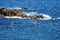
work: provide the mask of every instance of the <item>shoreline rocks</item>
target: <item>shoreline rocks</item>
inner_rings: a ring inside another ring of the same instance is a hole
[[[18,16],[22,17],[26,17],[28,16],[21,11],[16,10],[14,9],[15,10],[4,8],[0,8],[0,16],[3,16],[1,15],[6,16]]]
[[[2,8],[0,8],[0,16],[18,16],[24,18],[45,18],[41,15],[36,15],[30,16],[26,15],[23,11],[21,11],[14,9]]]

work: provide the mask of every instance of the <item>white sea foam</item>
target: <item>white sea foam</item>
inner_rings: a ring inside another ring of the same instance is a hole
[[[60,17],[57,17],[57,19],[60,19]]]
[[[55,17],[57,18],[52,18],[52,20],[60,20],[60,17]]]
[[[4,18],[10,18],[17,19],[15,18],[20,19],[31,19],[29,18],[24,18],[17,16],[4,16]]]
[[[33,16],[39,14],[36,12],[23,12],[28,16]]]
[[[56,18],[52,18],[52,20],[56,20]]]
[[[4,16],[4,18],[21,18],[23,17],[13,16]]]
[[[43,17],[46,17],[41,19],[45,20],[49,20],[53,18],[52,17],[48,15],[44,14],[43,15],[42,13]]]
[[[31,16],[37,15],[41,15],[46,18],[39,18],[37,19],[44,20],[48,20],[52,19],[52,17],[46,14],[40,13],[39,14],[36,12],[29,12],[31,13],[26,13],[26,15]]]
[[[8,7],[8,9],[12,9],[23,10],[35,10],[33,8],[29,8],[21,7]]]
[[[10,8],[9,6],[9,9],[23,9],[19,7],[12,7]]]

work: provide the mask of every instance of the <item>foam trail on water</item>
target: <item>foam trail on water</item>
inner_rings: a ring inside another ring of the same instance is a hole
[[[57,19],[60,19],[60,17],[57,17]]]
[[[60,17],[56,17],[58,18],[53,18],[53,20],[60,20]]]
[[[56,18],[52,18],[52,20],[56,20]]]

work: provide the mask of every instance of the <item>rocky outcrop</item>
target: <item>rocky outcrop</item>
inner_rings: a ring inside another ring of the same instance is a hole
[[[27,15],[21,11],[16,10],[14,9],[15,10],[4,8],[0,8],[0,16],[18,16],[23,17],[27,17]]]
[[[0,8],[0,16],[19,16],[23,18],[45,18],[41,15],[31,16],[26,15],[24,12],[17,10],[14,9],[14,10],[6,8]]]

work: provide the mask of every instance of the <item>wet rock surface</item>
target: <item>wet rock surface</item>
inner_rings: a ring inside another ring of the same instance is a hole
[[[14,9],[15,10],[4,8],[0,8],[0,16],[3,16],[1,15],[6,16],[18,16],[23,17],[28,16],[26,15],[21,11],[16,10]]]
[[[24,13],[24,12],[14,9],[2,8],[0,8],[0,16],[18,16],[24,18],[45,18],[41,15],[37,15],[29,16]]]

